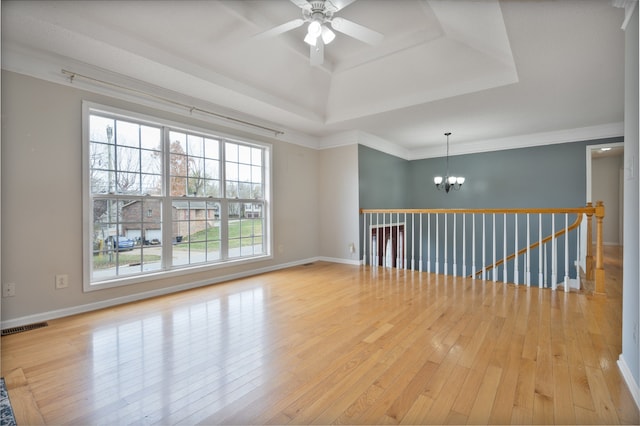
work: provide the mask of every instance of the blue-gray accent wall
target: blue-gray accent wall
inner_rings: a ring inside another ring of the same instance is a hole
[[[463,175],[466,180],[461,190],[448,194],[435,188],[432,177],[446,174],[445,158],[424,159],[409,162],[409,203],[412,208],[547,208],[580,207],[585,206],[586,194],[586,146],[604,143],[622,142],[622,138],[611,138],[602,140],[578,142],[453,156],[449,157],[449,171],[451,175]]]
[[[433,182],[434,175],[445,175],[445,157],[409,161],[360,145],[358,150],[359,196],[360,208],[546,208],[581,207],[585,205],[586,195],[586,146],[622,142],[622,137],[612,138],[453,156],[449,157],[449,172],[465,176],[466,181],[462,189],[448,194],[437,190]]]
[[[409,208],[407,195],[411,193],[407,189],[410,161],[386,154],[359,144],[358,149],[359,202],[360,208]]]

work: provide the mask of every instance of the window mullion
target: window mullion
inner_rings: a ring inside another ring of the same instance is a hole
[[[172,268],[173,250],[172,242],[173,218],[171,190],[170,140],[168,127],[163,127],[162,140],[163,169],[162,178],[162,212],[161,216],[162,242],[162,254],[161,269],[165,270]]]

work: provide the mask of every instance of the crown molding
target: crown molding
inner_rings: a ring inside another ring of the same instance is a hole
[[[608,124],[571,129],[523,135],[494,139],[489,139],[451,145],[450,150],[450,155],[460,155],[514,149],[557,144],[601,139],[613,137],[619,137],[624,135],[624,124],[621,122]],[[415,160],[442,157],[442,147],[429,147],[410,151],[409,160]]]

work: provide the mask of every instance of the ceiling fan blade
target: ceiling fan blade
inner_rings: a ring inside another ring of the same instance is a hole
[[[324,44],[321,37],[319,36],[315,46],[310,46],[310,62],[311,66],[319,66],[323,64],[324,60]]]
[[[346,7],[352,3],[356,1],[357,0],[326,0],[326,3],[330,3],[331,5],[331,11],[336,12]],[[296,0],[292,0],[290,1],[294,1]]]
[[[384,37],[382,34],[356,23],[340,17],[334,17],[331,21],[331,25],[333,29],[361,41],[371,45],[376,45],[382,41]]]
[[[311,7],[307,0],[290,0],[292,3],[301,8],[304,9],[306,8],[311,9]]]
[[[281,34],[299,27],[303,25],[305,21],[300,18],[293,20],[277,26],[263,32],[254,35],[254,39],[262,39],[272,37]]]

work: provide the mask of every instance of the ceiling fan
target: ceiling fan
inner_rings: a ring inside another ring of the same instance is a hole
[[[265,31],[256,35],[256,38],[264,38],[278,35],[296,29],[304,24],[309,23],[304,41],[310,46],[310,61],[313,66],[321,65],[324,61],[324,46],[332,42],[336,34],[325,24],[330,24],[333,29],[365,43],[375,45],[381,42],[384,37],[382,34],[344,18],[333,15],[356,0],[289,0],[294,4],[302,9],[302,18],[295,19]]]

